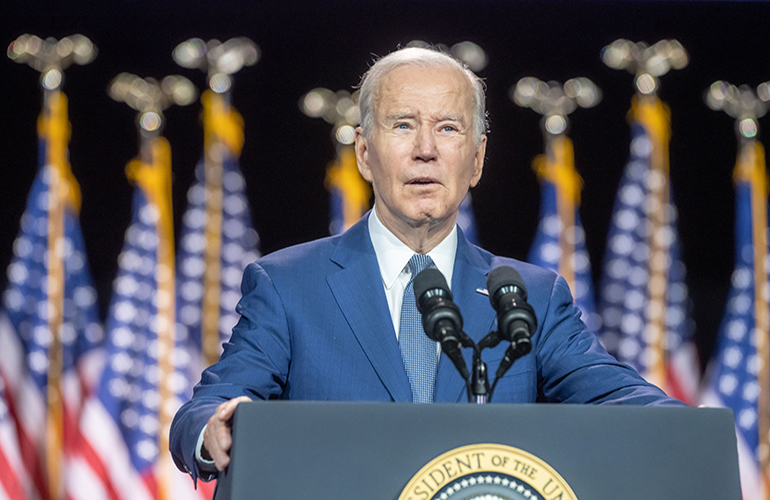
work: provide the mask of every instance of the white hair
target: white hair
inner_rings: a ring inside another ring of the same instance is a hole
[[[359,104],[361,119],[361,125],[364,136],[369,137],[373,126],[375,98],[383,79],[392,71],[402,66],[415,66],[423,68],[454,68],[463,72],[474,90],[473,125],[477,143],[481,143],[481,137],[487,131],[488,125],[485,104],[485,86],[482,80],[477,76],[461,62],[447,54],[432,49],[413,47],[408,47],[393,52],[377,60],[363,76],[359,85]]]

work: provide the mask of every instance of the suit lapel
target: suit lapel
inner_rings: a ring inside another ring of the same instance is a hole
[[[486,277],[490,269],[490,264],[476,248],[467,241],[458,227],[458,244],[452,281],[452,292],[455,302],[460,308],[464,323],[463,330],[477,343],[494,327],[495,313],[490,304],[487,296],[475,291],[479,289],[486,289]],[[464,382],[451,361],[446,355],[442,354],[440,359],[436,381],[435,402],[455,402],[459,400],[465,400],[465,386]],[[472,367],[472,349],[463,349],[464,358],[470,371]]]
[[[412,402],[412,396],[410,386],[396,338],[384,291],[376,256],[368,234],[368,217],[364,217],[342,236],[331,259],[342,267],[341,271],[328,275],[327,281],[341,310],[363,350],[383,383],[396,402]]]

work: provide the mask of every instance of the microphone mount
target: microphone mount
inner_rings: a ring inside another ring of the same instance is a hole
[[[436,268],[429,268],[419,273],[414,282],[416,302],[423,319],[423,327],[429,338],[440,343],[443,352],[450,358],[465,382],[468,401],[483,404],[490,402],[497,383],[517,359],[531,352],[530,334],[536,329],[537,322],[534,310],[526,301],[527,292],[519,273],[512,268],[504,266],[491,271],[487,282],[491,304],[497,312],[499,330],[490,332],[477,345],[462,329],[463,323],[459,308],[454,302],[443,275]],[[497,347],[502,340],[511,342],[495,373],[494,384],[489,385],[487,364],[483,362],[481,354],[484,349]],[[472,371],[469,373],[460,348],[473,348]]]

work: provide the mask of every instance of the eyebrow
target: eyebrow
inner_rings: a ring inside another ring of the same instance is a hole
[[[408,112],[399,112],[386,116],[386,120],[392,121],[396,121],[407,118],[414,118],[414,113]]]
[[[397,121],[403,119],[414,118],[415,114],[411,112],[398,112],[393,114],[386,116],[386,120],[393,121]],[[464,119],[462,115],[450,114],[442,117],[435,121],[439,122],[444,121],[451,121],[458,122],[464,125]]]

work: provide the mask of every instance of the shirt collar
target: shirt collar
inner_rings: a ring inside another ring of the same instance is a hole
[[[371,239],[377,258],[382,278],[386,289],[390,289],[415,252],[400,240],[381,223],[373,207],[368,220],[368,227]],[[428,253],[438,269],[445,277],[451,289],[451,285],[458,238],[456,224],[448,236]]]

